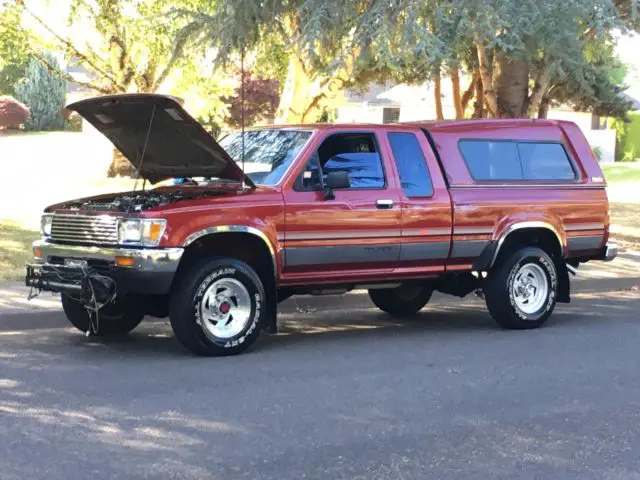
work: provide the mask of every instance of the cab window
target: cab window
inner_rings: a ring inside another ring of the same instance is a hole
[[[386,184],[384,170],[374,134],[370,133],[344,133],[332,135],[324,140],[317,150],[312,154],[304,170],[296,183],[296,190],[314,190],[320,188],[319,172],[320,165],[324,177],[333,172],[342,171],[347,172],[350,182],[350,189],[383,189]]]

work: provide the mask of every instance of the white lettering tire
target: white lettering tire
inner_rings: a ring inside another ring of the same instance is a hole
[[[194,354],[205,356],[222,356],[239,354],[253,344],[260,334],[266,316],[265,293],[261,280],[251,267],[244,262],[227,258],[212,258],[196,264],[180,278],[172,294],[170,304],[170,319],[173,331],[178,341]]]
[[[486,304],[490,313],[497,323],[504,328],[511,329],[530,329],[539,327],[544,324],[554,310],[558,294],[558,275],[552,258],[542,249],[535,247],[524,247],[507,256],[489,272],[484,289]]]

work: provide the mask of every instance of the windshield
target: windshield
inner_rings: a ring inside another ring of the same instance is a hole
[[[310,137],[312,132],[293,130],[275,129],[271,130],[245,131],[245,141],[244,170],[248,177],[256,184],[269,185],[274,185],[278,183],[288,168],[295,159]],[[238,165],[242,167],[242,132],[235,132],[226,136],[219,141],[220,146],[231,156]]]

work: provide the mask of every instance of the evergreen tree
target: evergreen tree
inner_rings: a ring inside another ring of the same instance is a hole
[[[25,129],[35,131],[63,130],[65,121],[61,114],[66,98],[66,82],[62,78],[59,65],[55,57],[48,53],[40,55],[47,61],[47,66],[35,58],[31,58],[27,66],[24,79],[16,85],[15,90],[17,99],[26,105],[30,111],[30,117],[25,125]]]

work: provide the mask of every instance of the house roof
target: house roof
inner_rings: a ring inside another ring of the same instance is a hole
[[[640,86],[633,86],[621,93],[622,97],[632,103],[632,110],[640,110]]]
[[[382,97],[383,94],[394,87],[393,82],[387,82],[383,84],[373,83],[363,88],[351,89],[346,90],[344,94],[345,98],[348,103],[365,103],[371,105],[400,105],[389,98]]]
[[[414,104],[417,102],[432,102],[434,98],[434,83],[429,81],[418,85],[399,84],[388,82],[382,84],[378,83],[373,83],[362,89],[352,89],[345,91],[345,98],[348,103],[365,103],[372,106],[379,105],[383,106],[390,105],[398,106],[410,104]],[[443,79],[441,86],[441,94],[444,107],[453,107],[453,95],[451,82]],[[465,89],[469,82],[468,78],[464,74],[461,77],[461,84]]]

